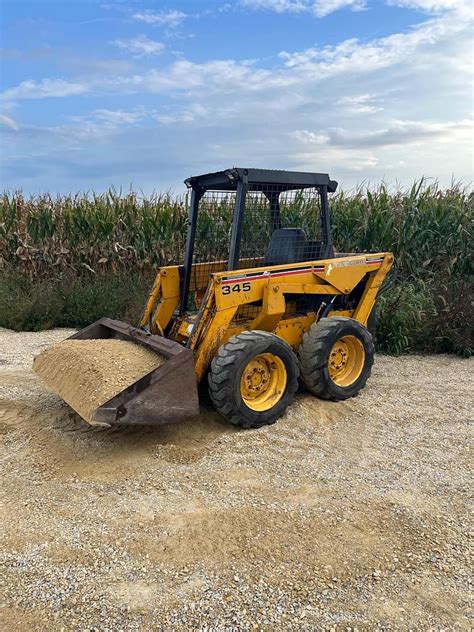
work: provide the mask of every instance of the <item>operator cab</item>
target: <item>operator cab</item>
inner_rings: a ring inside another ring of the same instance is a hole
[[[190,285],[206,287],[211,273],[221,270],[236,270],[297,263],[333,257],[334,253],[332,243],[327,194],[336,190],[338,183],[330,179],[328,174],[259,169],[233,168],[226,170],[188,178],[185,182],[191,193],[189,212],[190,229],[188,233],[182,279],[181,314],[186,312]]]

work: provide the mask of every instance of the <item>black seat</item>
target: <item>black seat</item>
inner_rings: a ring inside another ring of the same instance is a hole
[[[294,263],[304,261],[305,249],[307,241],[306,235],[304,230],[300,228],[282,228],[274,231],[271,237],[268,249],[265,257],[264,264],[270,266]]]

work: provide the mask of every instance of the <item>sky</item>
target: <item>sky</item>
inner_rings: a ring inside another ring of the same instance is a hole
[[[346,190],[364,182],[408,186],[424,175],[447,187],[453,179],[473,182],[473,41],[474,1],[468,0],[215,0],[2,0],[0,115],[1,149],[0,187],[33,192],[63,193],[114,188],[182,192],[185,177],[235,166],[326,172]]]

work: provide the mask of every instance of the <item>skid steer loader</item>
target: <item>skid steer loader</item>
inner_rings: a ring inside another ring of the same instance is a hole
[[[379,292],[393,264],[393,254],[385,252],[370,254],[334,253],[327,198],[338,186],[327,174],[257,169],[234,168],[189,178],[184,182],[190,191],[189,222],[183,263],[160,267],[138,327],[105,317],[75,334],[67,342],[112,339],[142,346],[161,357],[156,367],[145,372],[105,401],[92,401],[91,424],[163,424],[189,418],[199,413],[198,385],[207,379],[210,397],[216,410],[232,424],[246,428],[257,428],[276,421],[292,401],[300,380],[312,394],[323,399],[341,400],[354,396],[366,385],[374,359],[374,345],[367,326]],[[71,360],[71,344],[54,357],[54,379],[39,355],[35,361],[35,370],[74,408],[81,410],[80,399],[91,394],[79,392],[87,362],[100,363],[111,359],[89,352],[84,363]],[[66,371],[74,372],[67,377],[80,387],[75,396],[61,386]],[[93,375],[104,375],[96,365]],[[117,361],[113,370],[120,371],[121,363]]]

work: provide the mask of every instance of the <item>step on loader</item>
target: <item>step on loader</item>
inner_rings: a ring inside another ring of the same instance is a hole
[[[374,344],[367,325],[373,317],[377,298],[393,264],[393,254],[386,252],[367,254],[334,252],[327,195],[336,191],[337,185],[327,174],[258,169],[234,168],[189,178],[185,182],[190,192],[188,233],[183,261],[159,269],[138,327],[105,317],[36,357],[33,367],[44,380],[91,424],[163,424],[187,419],[199,413],[198,385],[206,381],[213,407],[232,424],[245,428],[257,428],[275,422],[290,405],[300,381],[309,392],[322,399],[343,400],[356,395],[366,385],[374,359]]]

